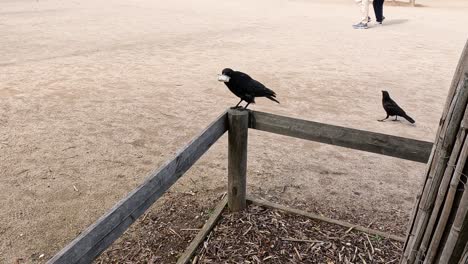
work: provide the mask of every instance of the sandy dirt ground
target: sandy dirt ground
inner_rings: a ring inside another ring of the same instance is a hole
[[[353,1],[217,0],[154,0],[108,1],[2,0],[0,7],[0,263],[27,262],[44,262],[139,184],[154,169],[161,165],[227,107],[237,103],[237,99],[215,78],[223,67],[245,71],[277,92],[281,105],[260,98],[253,109],[338,125],[424,140],[433,141],[452,75],[468,34],[468,3],[464,1],[419,1],[425,6],[416,8],[385,6],[385,26],[359,31],[350,28],[358,19],[358,10]],[[257,196],[352,221],[356,219],[387,231],[402,234],[424,171],[422,164],[253,131],[249,135],[249,161],[248,176],[249,192]],[[195,192],[199,203],[225,192],[227,159],[226,135],[172,188],[171,192]],[[415,126],[402,122],[376,122],[385,116],[381,104],[381,89],[388,90],[394,98],[417,122]]]

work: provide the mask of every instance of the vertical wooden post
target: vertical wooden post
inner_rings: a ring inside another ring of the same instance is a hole
[[[247,110],[237,109],[230,109],[228,112],[229,133],[228,131],[228,206],[231,211],[238,211],[243,210],[246,206],[246,180],[247,158],[248,125],[249,113]]]

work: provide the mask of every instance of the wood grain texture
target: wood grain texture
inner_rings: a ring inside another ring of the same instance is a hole
[[[349,128],[298,119],[261,112],[255,111],[251,111],[249,127],[255,129],[318,142],[328,144],[359,150],[380,154],[423,163],[427,162],[430,155],[433,144],[429,142],[378,133]]]
[[[246,182],[247,160],[248,129],[249,112],[245,110],[231,109],[228,112],[229,127],[228,144],[228,204],[229,208],[232,212],[243,210],[246,206]]]

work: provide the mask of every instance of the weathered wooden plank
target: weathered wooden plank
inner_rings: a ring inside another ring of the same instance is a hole
[[[441,118],[441,123],[443,122],[445,117],[446,117],[448,112],[455,93],[458,85],[463,77],[463,73],[468,72],[468,39],[465,43],[465,44],[455,70],[446,100],[443,112]]]
[[[220,217],[223,210],[226,206],[228,201],[227,196],[221,200],[203,227],[192,241],[179,259],[178,258],[177,264],[184,264],[188,262],[191,258],[200,244],[202,243],[215,225],[217,221]]]
[[[342,226],[356,230],[366,233],[374,235],[378,235],[387,238],[401,242],[405,242],[405,238],[379,231],[342,221],[333,219],[315,214],[301,210],[292,208],[282,205],[263,200],[258,199],[248,196],[247,199],[250,202],[257,205],[271,208],[276,209],[290,213],[304,216],[313,219],[325,222]]]
[[[443,235],[448,216],[440,214],[443,209],[452,176],[455,170],[457,162],[463,145],[466,140],[466,130],[464,129],[459,130],[459,131],[446,168],[440,184],[436,200],[431,213],[420,248],[419,253],[419,258],[422,258],[422,255],[425,255],[425,262],[432,263],[436,257],[441,240]],[[461,154],[462,158],[467,154],[466,150]],[[466,113],[464,117],[468,117]],[[430,243],[428,248],[428,243]]]
[[[231,211],[238,211],[243,210],[246,206],[246,181],[247,159],[248,126],[249,112],[245,110],[233,109],[228,110],[228,120],[229,124],[228,139],[228,206]]]
[[[466,89],[462,89],[461,84],[466,73],[468,73],[468,41],[467,41],[454,74],[445,105],[439,124],[435,143],[430,160],[427,164],[426,175],[419,193],[418,193],[408,227],[408,233],[404,248],[404,253],[400,262],[402,264],[411,264],[416,262],[417,257],[426,256],[423,263],[432,263],[439,253],[438,248],[445,228],[443,223],[437,223],[438,226],[434,233],[432,224],[429,217],[438,216],[436,212],[431,212],[436,200],[436,196],[440,189],[446,169],[448,157],[451,155],[455,140],[458,134],[459,120],[460,116],[466,110]],[[427,236],[433,236],[430,246],[426,253]],[[423,234],[427,234],[425,242]],[[443,216],[440,220],[445,221]]]
[[[428,228],[433,229],[433,226],[428,225],[437,195],[441,187],[441,183],[448,164],[449,158],[454,150],[453,147],[456,142],[457,135],[461,125],[468,101],[468,80],[466,84],[461,80],[453,101],[453,108],[447,113],[450,117],[445,119],[442,128],[443,133],[439,137],[435,146],[436,150],[434,161],[431,165],[420,199],[416,220],[417,225],[411,233],[408,241],[408,245],[412,245],[413,250],[404,252],[403,258],[408,259],[408,263],[417,263],[420,261],[418,258],[424,259],[426,255],[431,254],[430,252],[426,252],[427,248],[427,241],[423,241],[425,233],[430,235],[434,234],[434,230],[428,230]],[[458,157],[465,162],[466,157]],[[445,226],[441,221],[438,225]],[[461,171],[463,167],[455,170]]]
[[[464,251],[462,257],[459,262],[458,264],[468,264],[468,243],[466,243]]]
[[[450,229],[448,232],[448,237],[444,246],[441,252],[440,258],[438,263],[458,263],[462,256],[463,251],[465,247],[468,243],[468,190],[464,187],[460,189],[460,183],[463,185],[466,180],[465,179],[461,180],[461,175],[457,175],[459,179],[450,186],[455,188],[459,187],[457,191],[462,194],[461,195],[458,206],[452,206],[450,214],[456,213],[454,220]]]
[[[283,135],[329,144],[354,149],[415,161],[417,162],[426,163],[430,155],[433,144],[429,142],[406,138],[378,133],[349,128],[298,119],[261,112],[255,111],[250,111],[250,116],[249,127],[255,129]]]
[[[200,134],[185,147],[176,154],[175,158],[168,162],[159,169],[151,174],[142,184],[130,193],[103,216],[88,228],[80,235],[48,261],[48,263],[62,263],[66,264],[83,263],[90,263],[95,258],[113,242],[142,214],[193,165],[227,130],[228,125],[227,120],[227,114],[223,113]]]

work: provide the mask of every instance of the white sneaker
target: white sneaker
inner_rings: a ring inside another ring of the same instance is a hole
[[[354,27],[352,28],[357,29],[368,29],[368,27],[367,23],[363,23],[361,22],[352,26]]]

